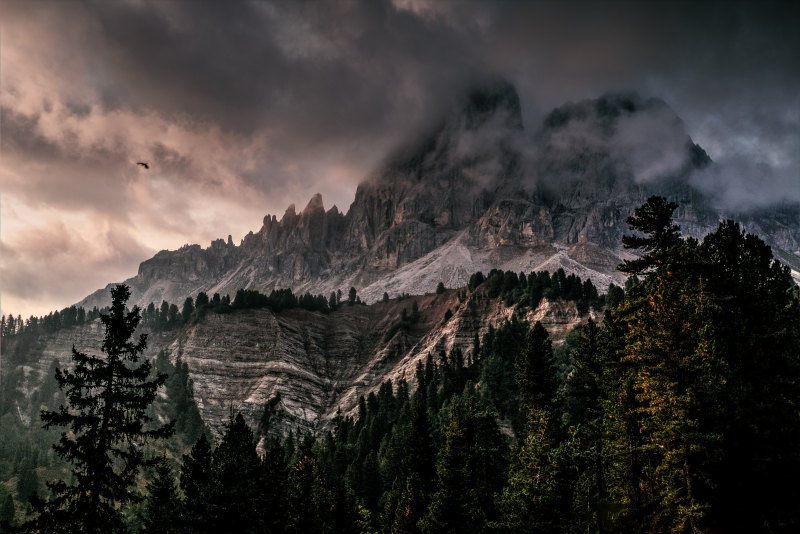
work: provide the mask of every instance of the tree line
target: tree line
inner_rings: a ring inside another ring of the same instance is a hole
[[[472,344],[471,349],[442,352],[416,365],[414,392],[404,380],[386,383],[359,401],[355,416],[338,415],[323,435],[277,435],[270,423],[280,416],[280,398],[268,403],[255,434],[240,415],[231,418],[218,445],[202,434],[180,461],[163,456],[153,459],[136,526],[142,532],[705,532],[796,532],[799,527],[800,434],[800,308],[789,270],[774,259],[768,246],[728,220],[701,241],[682,237],[671,217],[676,205],[654,196],[627,220],[635,234],[624,237],[623,244],[642,253],[619,268],[636,277],[615,307],[607,307],[601,324],[589,319],[556,348],[540,323],[530,325],[514,317]],[[40,520],[32,530],[48,531]],[[66,482],[56,482],[52,489],[64,489]]]

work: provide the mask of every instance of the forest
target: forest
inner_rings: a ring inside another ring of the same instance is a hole
[[[103,322],[119,325],[115,343],[104,344],[130,360],[131,395],[115,399],[140,416],[138,426],[128,422],[106,436],[105,448],[121,452],[103,466],[75,444],[81,443],[79,374],[53,370],[54,380],[42,394],[72,405],[73,411],[44,410],[34,445],[7,432],[13,425],[5,377],[1,424],[3,481],[13,469],[17,487],[0,486],[0,529],[11,532],[86,532],[624,532],[797,532],[800,528],[800,324],[799,289],[765,243],[728,220],[702,240],[682,237],[671,216],[678,205],[653,196],[627,220],[633,231],[622,243],[640,254],[618,268],[632,277],[624,290],[615,286],[601,296],[590,283],[564,273],[521,276],[500,271],[473,275],[465,291],[484,290],[509,302],[535,306],[541,298],[568,298],[600,314],[601,320],[588,319],[555,348],[542,324],[528,324],[515,316],[463,349],[431,354],[417,366],[414,384],[385,382],[378,391],[360,399],[355,417],[338,416],[324,435],[277,435],[271,424],[281,416],[279,398],[268,402],[256,428],[249,428],[241,414],[233,414],[218,442],[203,425],[192,397],[187,365],[162,353],[152,363],[136,359],[137,343],[129,340],[141,318],[139,311],[113,306]],[[154,412],[158,387],[167,392],[170,423],[162,426]],[[244,293],[227,306],[268,306],[256,295]],[[310,297],[305,305],[330,308],[342,303],[333,294],[330,299]],[[24,479],[42,464],[49,484]],[[125,492],[112,488],[113,477],[123,477]],[[97,510],[86,504],[85,495],[96,495]],[[29,503],[21,502],[32,489],[37,493]],[[99,393],[84,387],[84,397]]]

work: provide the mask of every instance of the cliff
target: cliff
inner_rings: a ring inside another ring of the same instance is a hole
[[[267,401],[280,394],[278,429],[285,433],[298,430],[316,432],[324,430],[337,413],[347,415],[356,413],[359,397],[377,389],[383,381],[405,379],[413,388],[416,384],[415,367],[430,355],[437,359],[440,350],[449,351],[458,346],[467,356],[471,353],[475,334],[482,336],[490,326],[497,327],[515,313],[530,321],[542,321],[557,344],[581,319],[573,303],[545,300],[534,310],[506,306],[499,298],[488,298],[482,286],[461,301],[457,290],[366,305],[344,305],[329,314],[296,309],[274,313],[266,309],[237,310],[226,314],[208,313],[197,322],[177,330],[159,333],[149,332],[146,357],[153,358],[162,349],[167,350],[172,361],[179,356],[188,364],[197,402],[203,418],[216,433],[221,431],[231,412],[242,412],[249,423],[255,427]],[[42,336],[26,356],[25,380],[17,386],[29,397],[51,370],[52,361],[68,366],[73,345],[83,352],[98,353],[104,332],[98,319],[92,323]],[[400,329],[388,340],[387,334],[404,309],[410,311],[416,301],[420,319],[407,330]],[[13,351],[16,339],[4,340],[4,349]],[[443,320],[448,309],[454,313],[449,320]]]

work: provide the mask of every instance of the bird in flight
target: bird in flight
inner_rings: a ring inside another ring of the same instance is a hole
[[[149,169],[149,167],[148,163],[144,162],[137,162],[137,165],[139,165],[145,168],[145,169]]]

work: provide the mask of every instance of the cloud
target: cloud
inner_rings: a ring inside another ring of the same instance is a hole
[[[28,224],[9,238],[5,237],[0,243],[0,286],[2,290],[2,313],[28,316],[33,314],[40,315],[53,309],[53,302],[64,302],[62,307],[78,300],[100,287],[98,280],[120,280],[135,274],[137,264],[153,254],[154,250],[139,242],[130,228],[83,216],[62,218],[35,210],[27,215],[29,220],[34,213],[38,220],[38,225]],[[0,207],[4,215],[21,211],[30,211],[30,207],[21,205],[5,194]],[[6,216],[3,224],[18,222]]]
[[[79,217],[87,227],[77,237],[67,224],[67,243],[78,259],[110,235],[128,235],[145,249],[170,248],[257,229],[265,212],[281,213],[290,202],[302,205],[316,192],[346,211],[358,183],[399,143],[441,117],[475,80],[498,76],[514,81],[520,93],[525,127],[534,132],[552,107],[620,90],[662,97],[683,120],[688,132],[717,162],[730,161],[736,178],[704,178],[716,188],[726,185],[726,203],[792,196],[800,170],[797,141],[800,135],[800,76],[795,65],[800,42],[800,6],[784,2],[741,3],[487,2],[408,0],[357,2],[164,2],[160,0],[61,2],[0,2],[0,133],[0,193],[27,207],[11,223],[3,212],[3,293],[12,271],[33,264],[33,252],[20,252],[26,227],[39,228],[46,215],[64,221]],[[673,168],[675,151],[664,151],[656,161],[649,151],[633,156],[641,180]],[[769,176],[770,193],[752,196],[752,173]],[[650,133],[648,123],[633,123],[622,129],[634,140]],[[94,279],[96,288],[116,278],[101,268]],[[150,161],[151,171],[137,169],[135,161]],[[465,139],[464,144],[479,146],[483,139]],[[30,240],[46,248],[47,240]]]

